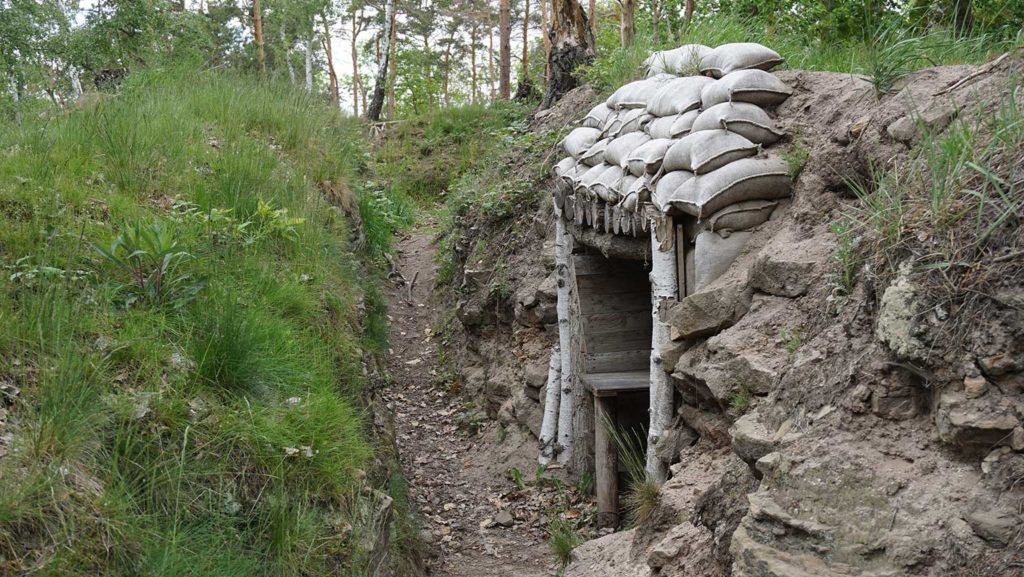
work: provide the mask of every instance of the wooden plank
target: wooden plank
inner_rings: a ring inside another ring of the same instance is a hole
[[[647,275],[631,275],[629,276],[595,276],[577,277],[580,294],[605,294],[636,295],[650,301],[650,287]]]
[[[607,331],[614,329],[626,330],[645,329],[650,329],[653,323],[651,315],[625,313],[616,311],[590,314],[585,316],[585,322],[588,331],[598,332]]]
[[[595,487],[598,511],[597,520],[599,527],[616,527],[618,523],[618,468],[617,449],[610,432],[610,427],[615,427],[616,419],[614,400],[606,397],[594,396],[595,426]]]
[[[650,364],[650,349],[643,350],[611,352],[607,353],[586,353],[585,358],[585,370],[589,373],[628,371],[645,369],[649,370]]]
[[[676,240],[675,245],[676,258],[677,280],[678,287],[677,292],[680,298],[686,296],[686,274],[685,255],[687,248],[687,242],[683,224],[676,224],[675,229]]]
[[[587,295],[579,294],[580,307],[584,315],[617,312],[632,312],[637,313],[646,312],[649,316],[651,309],[651,304],[649,298],[642,298],[624,299],[619,295],[615,295],[589,294]]]
[[[645,390],[649,388],[650,380],[650,371],[638,370],[607,373],[592,373],[586,374],[581,377],[595,396],[609,396],[624,392]]]
[[[587,337],[586,342],[586,351],[589,353],[598,353],[621,352],[637,350],[645,350],[650,351],[652,331],[639,331],[636,333],[618,334],[605,337]]]

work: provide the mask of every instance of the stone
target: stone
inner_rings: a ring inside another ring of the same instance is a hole
[[[763,477],[771,476],[774,472],[778,471],[782,463],[782,454],[776,450],[765,455],[756,461],[755,468]]]
[[[946,128],[959,112],[958,108],[947,105],[940,105],[926,108],[923,113],[912,113],[901,117],[887,126],[886,131],[889,136],[895,140],[908,145],[916,143],[926,132],[932,134],[938,133]]]
[[[698,438],[696,433],[684,424],[680,423],[675,423],[672,428],[665,432],[657,442],[655,446],[655,453],[658,458],[667,464],[670,465],[678,461],[680,453],[684,448],[693,444]]]
[[[919,301],[916,288],[909,278],[911,268],[908,263],[900,266],[898,277],[884,292],[881,301],[875,333],[877,338],[888,346],[890,350],[900,358],[910,360],[923,360],[927,357],[928,348],[921,338],[923,329],[918,321],[920,316]]]
[[[1012,432],[1010,445],[1013,450],[1020,452],[1024,452],[1024,427],[1018,426]]]
[[[753,465],[757,461],[774,450],[776,444],[773,433],[769,431],[760,420],[760,416],[756,410],[739,417],[729,430],[733,452],[749,465]]]
[[[1021,425],[1013,406],[1007,399],[998,399],[991,395],[976,399],[969,399],[960,391],[945,391],[939,396],[935,412],[935,422],[941,439],[945,442],[973,450],[987,449],[996,446],[1009,444],[1014,430]]]
[[[514,519],[511,513],[506,510],[504,510],[497,513],[493,518],[496,525],[507,528],[514,526]]]
[[[673,340],[686,339],[712,335],[735,324],[746,314],[750,307],[753,291],[741,283],[734,283],[715,284],[666,307],[662,320],[671,326]]]
[[[656,544],[649,552],[647,558],[647,565],[651,568],[656,570],[664,567],[673,561],[682,552],[687,543],[685,537],[689,536],[680,532],[677,528],[673,528],[666,537]]]
[[[1000,353],[999,354],[978,358],[978,364],[985,375],[992,377],[1004,375],[1011,372],[1015,372],[1024,369],[1024,359],[1012,355]]]
[[[557,300],[557,273],[552,272],[539,285],[536,290],[536,297],[541,300],[545,300],[553,302]]]
[[[546,385],[548,376],[548,360],[546,357],[541,363],[540,361],[528,363],[525,368],[524,373],[525,381],[527,386],[535,389],[539,389]]]
[[[1004,547],[1015,538],[1021,527],[1021,518],[1011,511],[1002,509],[985,509],[973,511],[963,518],[976,534],[990,544],[1000,547]]]
[[[825,270],[825,264],[831,256],[832,244],[816,237],[798,241],[791,230],[787,229],[777,233],[757,256],[750,271],[749,284],[753,289],[775,296],[794,298],[806,294],[810,286],[819,276],[818,271]]]
[[[977,377],[965,377],[963,381],[965,397],[969,399],[975,399],[980,397],[985,394],[987,387],[987,382],[985,378],[979,376]]]

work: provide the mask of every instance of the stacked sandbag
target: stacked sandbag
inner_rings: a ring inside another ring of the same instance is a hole
[[[697,250],[687,256],[695,271],[691,278],[698,290],[722,273],[745,245],[748,230],[764,223],[782,198],[789,195],[791,185],[786,163],[769,149],[785,137],[768,111],[789,97],[793,91],[769,71],[784,61],[775,51],[756,43],[733,43],[712,48],[701,45],[688,45],[652,54],[647,60],[647,78],[626,84],[588,112],[581,126],[566,136],[561,145],[569,155],[555,166],[561,191],[588,201],[597,201],[618,211],[637,212],[649,204],[662,213],[691,216],[697,224],[690,233]]]

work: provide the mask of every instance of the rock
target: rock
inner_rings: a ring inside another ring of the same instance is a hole
[[[464,327],[469,328],[477,327],[483,324],[485,317],[483,308],[479,299],[462,299],[456,305],[456,316]]]
[[[1024,427],[1018,426],[1013,430],[1011,438],[1011,442],[1010,447],[1015,451],[1021,452],[1024,451]]]
[[[583,543],[573,551],[569,565],[564,570],[563,577],[606,577],[612,575],[616,577],[651,577],[651,570],[645,563],[634,561],[630,553],[636,530],[615,533]]]
[[[939,397],[935,412],[935,421],[939,434],[943,441],[971,450],[987,449],[996,446],[1009,444],[1014,430],[1021,425],[1016,412],[1008,399],[996,399],[992,394],[976,399],[967,399],[964,393],[956,391],[945,391]]]
[[[983,357],[978,359],[978,364],[985,375],[992,377],[1001,376],[1013,372],[1024,370],[1024,358],[1004,353]]]
[[[539,389],[547,383],[548,373],[548,359],[544,358],[543,362],[532,362],[527,364],[524,371],[525,381],[527,386],[535,389]]]
[[[647,556],[647,565],[653,569],[660,569],[671,563],[677,557],[688,547],[690,538],[692,538],[691,531],[687,531],[684,525],[673,527],[666,536],[651,549]]]
[[[881,301],[875,333],[877,338],[884,343],[900,358],[912,360],[924,360],[927,355],[927,346],[921,339],[923,329],[918,321],[920,314],[916,288],[909,278],[911,268],[909,264],[901,265],[898,277],[884,292]]]
[[[755,468],[762,476],[769,476],[778,470],[782,463],[782,453],[774,451],[765,455],[756,461]]]
[[[729,550],[734,556],[733,577],[842,577],[842,574],[832,570],[823,559],[809,553],[784,551],[759,542],[753,538],[744,521],[733,534]]]
[[[958,113],[958,109],[948,105],[942,105],[927,108],[920,114],[915,112],[901,117],[887,126],[886,131],[889,136],[895,140],[908,145],[916,143],[924,133],[935,134],[945,129]]]
[[[687,339],[711,335],[737,323],[749,309],[753,291],[741,283],[734,283],[715,284],[697,293],[688,296],[667,308],[662,319],[672,327],[672,340]]]
[[[507,528],[514,526],[514,519],[511,513],[506,510],[504,510],[497,513],[493,518],[496,525]]]
[[[752,411],[739,418],[729,430],[733,452],[749,465],[753,465],[757,461],[774,450],[776,444],[773,433],[769,432],[760,420],[760,416],[757,411]]]
[[[975,399],[980,397],[985,394],[987,387],[987,382],[985,378],[980,376],[978,377],[965,377],[963,381],[965,397],[969,399]]]
[[[750,271],[749,283],[752,288],[771,295],[793,298],[806,294],[810,286],[819,276],[818,271],[825,270],[825,264],[831,256],[832,243],[824,242],[822,238],[814,237],[800,241],[796,239],[792,230],[785,229],[773,237],[757,256]]]
[[[1003,547],[1015,538],[1021,527],[1021,518],[1009,510],[1001,509],[974,510],[963,518],[977,535],[994,546]]]
[[[540,284],[536,289],[536,297],[540,300],[546,300],[552,302],[557,301],[557,274],[552,271]]]
[[[683,403],[678,410],[678,414],[683,422],[695,431],[703,438],[717,445],[724,446],[729,443],[729,424],[725,417],[719,413],[702,410]]]
[[[537,389],[529,386],[523,388],[526,397],[532,400],[539,402],[542,396],[541,389]]]
[[[669,466],[679,460],[679,455],[683,448],[690,446],[697,440],[698,436],[693,430],[681,422],[676,422],[662,436],[657,442],[655,446],[655,455]]]

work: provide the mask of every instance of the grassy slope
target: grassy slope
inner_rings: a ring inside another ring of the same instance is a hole
[[[365,154],[359,128],[302,95],[237,77],[138,73],[117,97],[105,98],[63,117],[0,129],[0,339],[0,574],[83,575],[327,575],[344,566],[355,575],[366,562],[349,544],[360,535],[360,472],[373,456],[356,403],[362,382],[361,348],[383,347],[381,322],[361,324],[367,292],[358,279],[365,278],[343,214],[326,201],[316,184],[328,180],[340,200]],[[159,292],[133,290],[133,275],[96,251],[132,225],[149,231],[156,223],[178,252]],[[363,253],[381,250],[388,221],[363,202],[363,224],[379,232]]]

